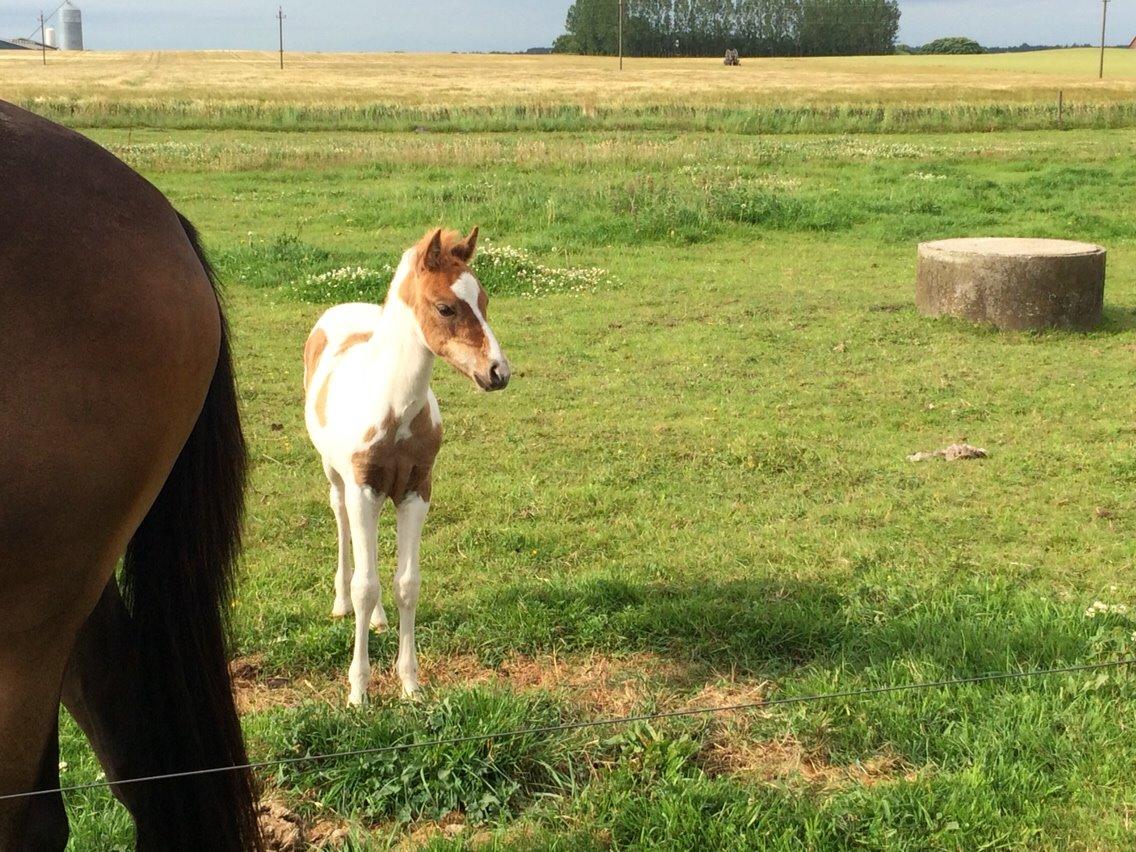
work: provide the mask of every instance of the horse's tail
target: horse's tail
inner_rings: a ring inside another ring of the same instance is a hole
[[[226,325],[222,314],[222,337],[216,367],[201,413],[160,494],[128,546],[123,567],[123,591],[136,631],[147,716],[155,721],[147,736],[154,775],[246,764],[247,758],[227,664],[227,612],[241,540],[247,455],[239,414]],[[250,770],[236,770],[151,782],[145,800],[151,837],[138,839],[152,849],[239,852],[263,849],[257,825],[255,782]],[[216,279],[191,224],[181,216],[182,225],[216,291]]]

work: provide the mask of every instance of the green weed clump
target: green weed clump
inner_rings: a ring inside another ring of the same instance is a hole
[[[218,253],[215,258],[218,269],[226,281],[237,282],[255,287],[274,287],[291,280],[299,273],[317,274],[326,270],[335,263],[332,254],[326,250],[306,243],[294,234],[285,233],[268,240],[250,240],[236,248]]]
[[[807,199],[781,191],[747,185],[745,181],[736,181],[714,196],[713,209],[717,218],[725,221],[765,227],[770,229],[825,232],[847,230],[854,221],[852,212],[847,206],[824,199]]]
[[[316,763],[293,763],[280,766],[273,780],[280,788],[308,798],[315,796],[324,806],[374,822],[437,819],[456,811],[475,822],[509,814],[541,795],[562,793],[572,788],[579,739],[569,734],[534,734],[494,739],[483,735],[532,727],[555,725],[565,720],[565,710],[545,695],[522,695],[477,688],[450,692],[437,699],[419,703],[391,700],[355,712],[311,705],[278,714],[264,728],[265,745],[271,757],[282,758],[416,744],[470,736],[468,741],[443,745],[421,745],[403,750],[336,758]]]

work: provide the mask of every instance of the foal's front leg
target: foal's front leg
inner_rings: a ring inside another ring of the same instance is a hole
[[[345,488],[345,500],[349,520],[354,563],[354,571],[350,584],[351,598],[355,619],[355,632],[353,657],[349,670],[350,689],[348,703],[356,706],[365,702],[370,675],[369,647],[369,622],[380,602],[381,592],[376,568],[377,548],[377,528],[384,497],[368,486],[360,487],[349,485]]]
[[[416,494],[411,494],[397,508],[397,556],[398,564],[394,580],[394,590],[399,613],[399,650],[396,667],[405,696],[413,696],[418,690],[418,669],[414,636],[416,608],[420,589],[419,554],[422,529],[430,505]]]

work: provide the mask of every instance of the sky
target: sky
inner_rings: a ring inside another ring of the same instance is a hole
[[[312,51],[453,51],[521,50],[549,44],[561,32],[570,0],[285,0],[285,49]],[[89,48],[111,50],[276,48],[276,3],[247,0],[73,0],[83,13],[85,42]],[[916,45],[944,35],[968,35],[987,45],[1094,43],[1099,41],[1101,0],[899,0],[902,13],[899,41]],[[58,0],[0,0],[0,37],[31,35],[43,1],[49,13]],[[1109,43],[1128,43],[1136,34],[1136,0],[1111,0]]]

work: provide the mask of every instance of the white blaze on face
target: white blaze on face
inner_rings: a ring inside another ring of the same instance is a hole
[[[474,315],[480,322],[488,343],[488,350],[487,357],[491,363],[495,362],[504,363],[505,360],[499,344],[478,306],[479,297],[481,290],[481,286],[475,277],[469,272],[464,272],[451,287],[455,294],[469,305]]]

